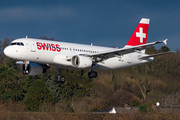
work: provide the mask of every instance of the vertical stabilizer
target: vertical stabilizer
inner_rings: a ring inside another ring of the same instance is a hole
[[[146,44],[148,32],[148,30],[150,19],[144,18],[142,18],[139,23],[132,35],[125,47],[129,47],[143,44]]]

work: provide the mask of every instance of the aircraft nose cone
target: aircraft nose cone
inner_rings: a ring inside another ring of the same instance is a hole
[[[10,49],[7,47],[6,47],[3,52],[4,52],[5,55],[9,57],[11,53]]]

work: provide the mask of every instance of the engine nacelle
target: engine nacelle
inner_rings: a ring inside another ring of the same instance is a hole
[[[80,68],[88,68],[92,66],[92,59],[89,57],[84,56],[80,56],[76,55],[77,56],[73,56],[71,62],[73,67]]]
[[[42,65],[35,63],[30,63],[26,66],[28,67],[25,67],[24,63],[22,68],[23,74],[26,74],[32,76],[38,75],[42,73],[43,72],[43,68]]]

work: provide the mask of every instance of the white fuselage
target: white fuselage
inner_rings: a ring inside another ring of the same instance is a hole
[[[54,41],[37,39],[25,38],[20,38],[22,39],[17,39],[11,42],[14,43],[23,43],[23,45],[9,45],[9,46],[5,48],[4,53],[9,57],[18,60],[36,62],[34,63],[45,64],[49,64],[50,66],[62,68],[68,68],[72,69],[74,68],[71,63],[72,62],[65,60],[69,57],[71,57],[75,55],[86,54],[90,54],[102,52],[116,49],[117,48],[103,47],[96,46],[90,45],[86,45],[71,43],[62,42],[58,41]],[[147,55],[141,52],[134,52],[128,54],[110,58],[101,62],[98,62],[94,67],[94,69],[101,70],[108,70],[119,69],[133,66],[146,63],[151,61],[155,59],[152,57],[148,59],[144,60],[141,60],[137,58],[141,56],[145,56]],[[63,61],[59,64],[57,64],[57,60],[56,56],[59,55],[64,56],[58,60]]]

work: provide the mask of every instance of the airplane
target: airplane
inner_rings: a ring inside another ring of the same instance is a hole
[[[149,43],[146,43],[147,39],[148,30],[150,19],[142,18],[139,23],[126,45],[122,48],[100,47],[102,46],[87,45],[55,41],[46,40],[30,38],[27,37],[14,40],[4,50],[4,54],[8,57],[18,60],[16,63],[18,64],[22,64],[22,72],[27,75],[32,75],[30,76],[38,75],[42,73],[45,73],[48,68],[53,67],[58,74],[57,82],[65,82],[65,77],[61,75],[61,69],[91,69],[87,76],[90,78],[97,78],[98,74],[95,70],[112,70],[124,68],[147,63],[153,61],[155,56],[171,53],[171,51],[163,53],[151,55],[145,54],[146,47],[161,43],[167,44],[167,39],[163,41],[157,41]]]

